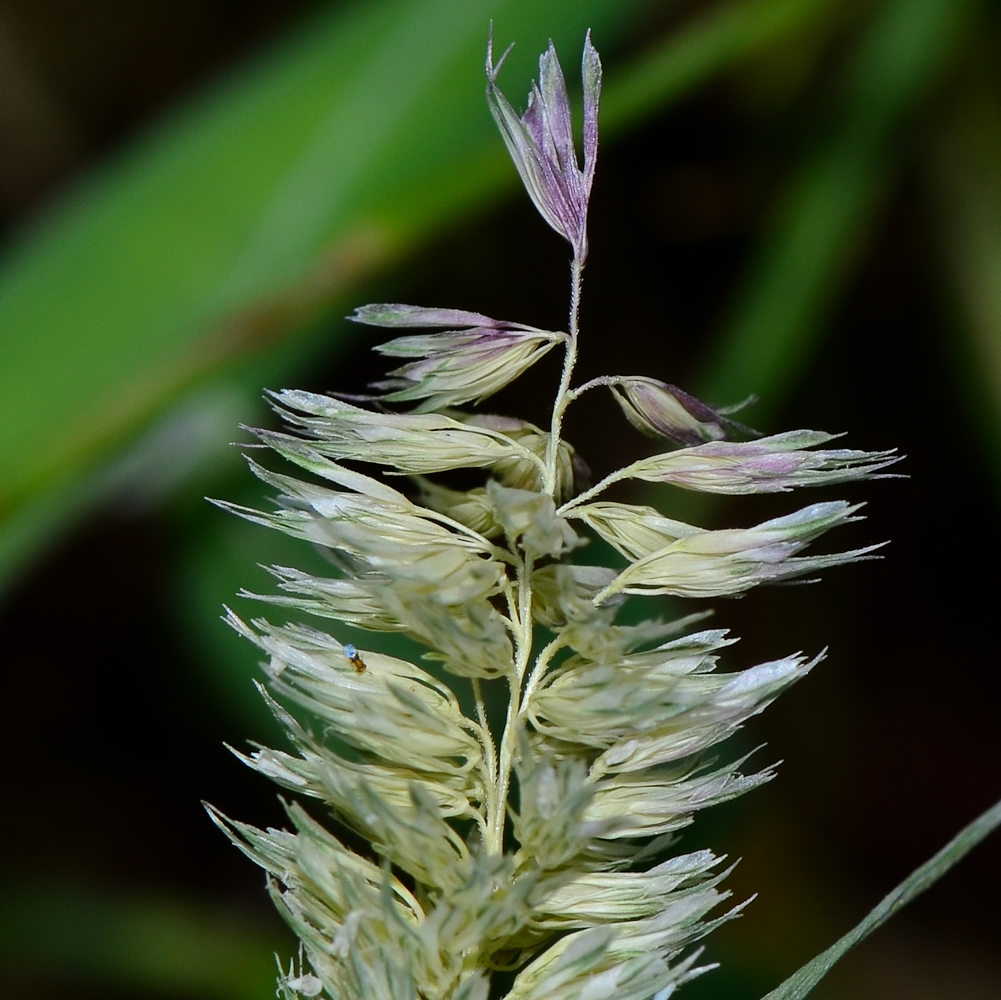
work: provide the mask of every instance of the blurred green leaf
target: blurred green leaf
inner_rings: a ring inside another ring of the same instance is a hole
[[[588,23],[610,44],[646,0],[557,0],[545,6],[516,0],[384,0],[329,9],[159,125],[66,194],[7,248],[0,280],[0,516],[8,518],[49,487],[54,512],[71,508],[63,488],[105,451],[121,443],[186,388],[295,331],[346,288],[398,256],[424,234],[439,229],[485,193],[509,181],[507,168],[483,100],[482,62],[488,19],[497,18],[499,36],[522,42],[508,72],[518,90],[550,30],[567,51],[577,48]]]
[[[698,395],[718,404],[731,403],[754,393],[762,397],[752,419],[760,420],[777,407],[810,356],[835,301],[865,247],[887,187],[899,163],[899,139],[904,127],[947,63],[973,6],[973,0],[883,0],[846,68],[842,84],[843,119],[785,185],[771,223],[730,320],[706,364]]]
[[[766,995],[762,1000],[800,1000],[808,995],[840,958],[937,881],[975,847],[1001,825],[1001,801],[966,827],[944,848],[907,878],[880,902],[856,927],[828,949],[809,962],[777,988]]]
[[[358,282],[484,199],[512,184],[514,176],[483,108],[481,69],[485,23],[495,16],[499,39],[519,38],[507,77],[526,76],[546,34],[572,49],[588,24],[606,47],[652,0],[562,0],[544,6],[519,0],[454,4],[444,0],[382,0],[326,12],[150,132],[67,194],[9,247],[0,274],[0,335],[5,363],[0,372],[0,559],[8,576],[52,535],[54,527],[84,510],[108,491],[107,479],[90,480],[88,471],[188,388],[277,343]],[[788,37],[830,6],[832,0],[745,0],[715,7],[608,81],[603,115],[612,132],[769,45]]]
[[[277,920],[264,926],[217,907],[175,899],[139,896],[117,896],[49,886],[7,886],[0,895],[0,967],[7,985],[18,981],[28,992],[41,975],[50,989],[60,982],[93,981],[148,995],[195,997],[210,1000],[265,1000],[273,996],[276,975],[275,952],[292,953],[292,937]]]
[[[1001,487],[1001,82],[998,78],[996,52],[972,47],[968,64],[953,88],[937,132],[928,147],[928,176],[936,205],[937,230],[934,243],[943,255],[962,312],[961,326],[969,345],[959,375],[963,384],[963,397],[972,407],[977,430],[994,456],[993,471],[995,482]]]
[[[831,0],[746,0],[718,5],[683,27],[657,48],[637,59],[607,83],[602,108],[604,132],[612,134],[632,124],[646,114],[661,109],[744,59],[757,55],[779,43],[786,43],[838,5]]]

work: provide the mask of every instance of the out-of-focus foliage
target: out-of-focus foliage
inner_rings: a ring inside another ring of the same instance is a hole
[[[0,330],[4,360],[0,377],[0,582],[53,534],[54,525],[123,482],[109,457],[135,443],[136,433],[197,385],[217,418],[192,442],[183,408],[137,445],[139,470],[219,449],[221,429],[237,409],[225,392],[206,390],[253,358],[263,359],[234,383],[251,393],[319,348],[300,334],[355,286],[508,186],[511,180],[483,109],[480,74],[486,22],[493,17],[505,36],[527,40],[513,55],[510,72],[523,71],[531,39],[551,32],[562,43],[591,27],[611,45],[650,0],[594,0],[537,5],[514,0],[457,4],[438,0],[382,0],[376,3],[337,5],[181,108],[80,182],[8,245],[0,273]],[[820,5],[757,0],[716,11],[634,63],[611,88],[609,123],[634,121],[735,60],[798,28]]]
[[[152,894],[140,897],[111,892],[80,891],[45,883],[28,885],[5,884],[0,905],[0,929],[4,954],[16,954],[24,968],[38,969],[46,980],[83,979],[102,986],[138,993],[240,1000],[268,997],[276,972],[272,951],[289,946],[284,936],[233,913],[222,912],[208,905]]]
[[[828,329],[823,317],[830,311],[866,244],[899,165],[895,149],[936,82],[949,67],[965,30],[970,26],[972,0],[885,0],[875,5],[835,83],[835,103],[828,131],[792,170],[779,195],[761,245],[749,269],[743,293],[705,371],[703,393],[714,399],[739,399],[753,392],[770,408],[780,401],[782,388],[794,384],[818,337]]]
[[[948,115],[943,115],[930,144],[926,167],[927,182],[935,203],[942,259],[951,277],[962,314],[962,327],[969,337],[964,374],[980,440],[994,457],[993,472],[996,483],[1001,484],[1001,281],[1001,74],[996,41],[987,37],[969,45],[969,60],[956,84]]]

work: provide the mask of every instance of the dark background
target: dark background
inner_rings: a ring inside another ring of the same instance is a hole
[[[716,621],[744,637],[729,659],[731,668],[830,645],[828,659],[737,739],[733,752],[768,742],[755,761],[785,759],[773,784],[699,818],[682,843],[744,858],[729,883],[737,899],[760,893],[743,917],[711,938],[706,957],[725,966],[685,991],[693,997],[757,997],[849,928],[893,886],[999,796],[998,660],[994,638],[999,551],[997,461],[982,366],[964,333],[964,314],[948,277],[925,162],[962,67],[959,59],[895,145],[899,164],[849,273],[817,322],[823,333],[797,377],[743,418],[766,432],[804,426],[847,432],[847,447],[901,449],[905,478],[789,497],[746,498],[709,507],[665,492],[666,511],[710,525],[751,524],[816,499],[866,500],[866,518],[830,543],[845,548],[891,539],[880,561],[833,570],[817,585],[773,588],[716,604]],[[141,957],[168,946],[196,964],[197,936],[170,938],[172,908],[192,905],[208,926],[229,928],[263,952],[293,950],[271,913],[260,875],[205,819],[200,798],[261,825],[283,821],[274,791],[239,765],[222,746],[271,735],[263,715],[211,663],[217,647],[246,666],[249,692],[252,659],[221,626],[204,553],[218,552],[238,584],[261,587],[272,540],[233,526],[200,496],[255,497],[254,486],[225,468],[150,505],[119,497],[90,514],[24,572],[1,612],[8,711],[1,737],[7,808],[0,836],[7,885],[0,979],[10,995],[62,998],[219,995],[170,974],[146,976],[103,954],[115,934]],[[820,146],[839,118],[833,79],[853,37],[848,27],[782,90],[773,65],[731,73],[603,146],[592,206],[591,252],[585,284],[579,380],[605,372],[650,374],[692,389],[701,384],[792,165]],[[72,176],[242,54],[266,43],[309,6],[304,3],[8,3],[0,5],[0,208],[4,226],[16,227]],[[848,960],[817,997],[1000,998],[1001,841],[996,836]],[[566,250],[518,196],[469,218],[357,292],[359,302],[385,299],[457,306],[559,329],[566,309]],[[649,447],[626,427],[611,401],[593,393],[572,410],[566,433],[598,475]],[[300,377],[303,388],[349,390],[379,373],[362,333]],[[551,357],[490,407],[538,419],[550,404],[557,368]],[[635,51],[705,4],[648,13],[632,34]],[[164,916],[145,937],[130,913]],[[320,325],[344,333],[342,320],[328,316]]]

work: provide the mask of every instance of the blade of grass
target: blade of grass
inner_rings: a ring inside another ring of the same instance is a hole
[[[962,830],[950,843],[914,872],[890,893],[853,929],[832,946],[809,962],[773,991],[769,992],[762,1000],[800,1000],[808,995],[834,965],[852,948],[881,926],[902,908],[930,887],[991,833],[1001,826],[1001,801]]]

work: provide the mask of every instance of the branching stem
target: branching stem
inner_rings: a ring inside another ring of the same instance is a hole
[[[566,636],[558,635],[542,650],[537,658],[522,694],[522,711],[538,684],[544,676],[551,660],[557,651],[567,645]]]
[[[522,686],[531,656],[534,638],[532,606],[532,558],[527,556],[518,574],[517,593],[517,618],[511,614],[516,623],[516,659],[514,675],[510,677],[510,695],[505,725],[501,741],[494,788],[489,809],[488,850],[500,853],[503,849],[503,834],[512,773],[522,722],[522,706],[557,647],[551,643],[539,658],[523,693]],[[579,309],[583,264],[576,255],[571,268],[571,294],[568,337],[562,374],[553,409],[550,437],[547,445],[543,490],[555,498],[557,488],[559,447],[563,415],[573,396],[570,385],[576,360],[579,323]]]
[[[495,745],[488,721],[481,683],[478,678],[472,678],[472,686],[477,716],[481,731],[477,734],[484,754],[482,769],[484,776],[485,795],[486,799],[485,807],[488,817],[496,811],[496,803],[491,801],[495,791],[495,785],[493,778],[497,768],[497,757]]]
[[[624,376],[598,376],[568,392],[569,400],[573,401],[580,397],[583,393],[597,387],[617,385],[628,378]]]
[[[611,473],[602,480],[589,489],[577,495],[557,509],[556,513],[560,516],[566,516],[575,509],[599,494],[612,484],[630,476],[634,468],[639,463],[634,463],[629,466],[621,468]]]
[[[509,678],[510,694],[504,730],[500,744],[495,783],[490,796],[487,849],[499,853],[503,850],[503,835],[512,773],[521,729],[524,703],[542,675],[551,657],[559,647],[559,640],[554,640],[540,655],[523,692],[522,687],[528,668],[534,640],[532,605],[532,558],[527,556],[518,574],[517,591],[517,616],[509,592],[508,599],[512,619],[515,623],[515,673]],[[554,497],[557,489],[559,445],[564,412],[574,397],[570,385],[577,356],[577,344],[579,325],[579,310],[583,264],[576,256],[571,267],[571,294],[568,337],[562,374],[553,409],[550,437],[547,445],[543,491]]]

